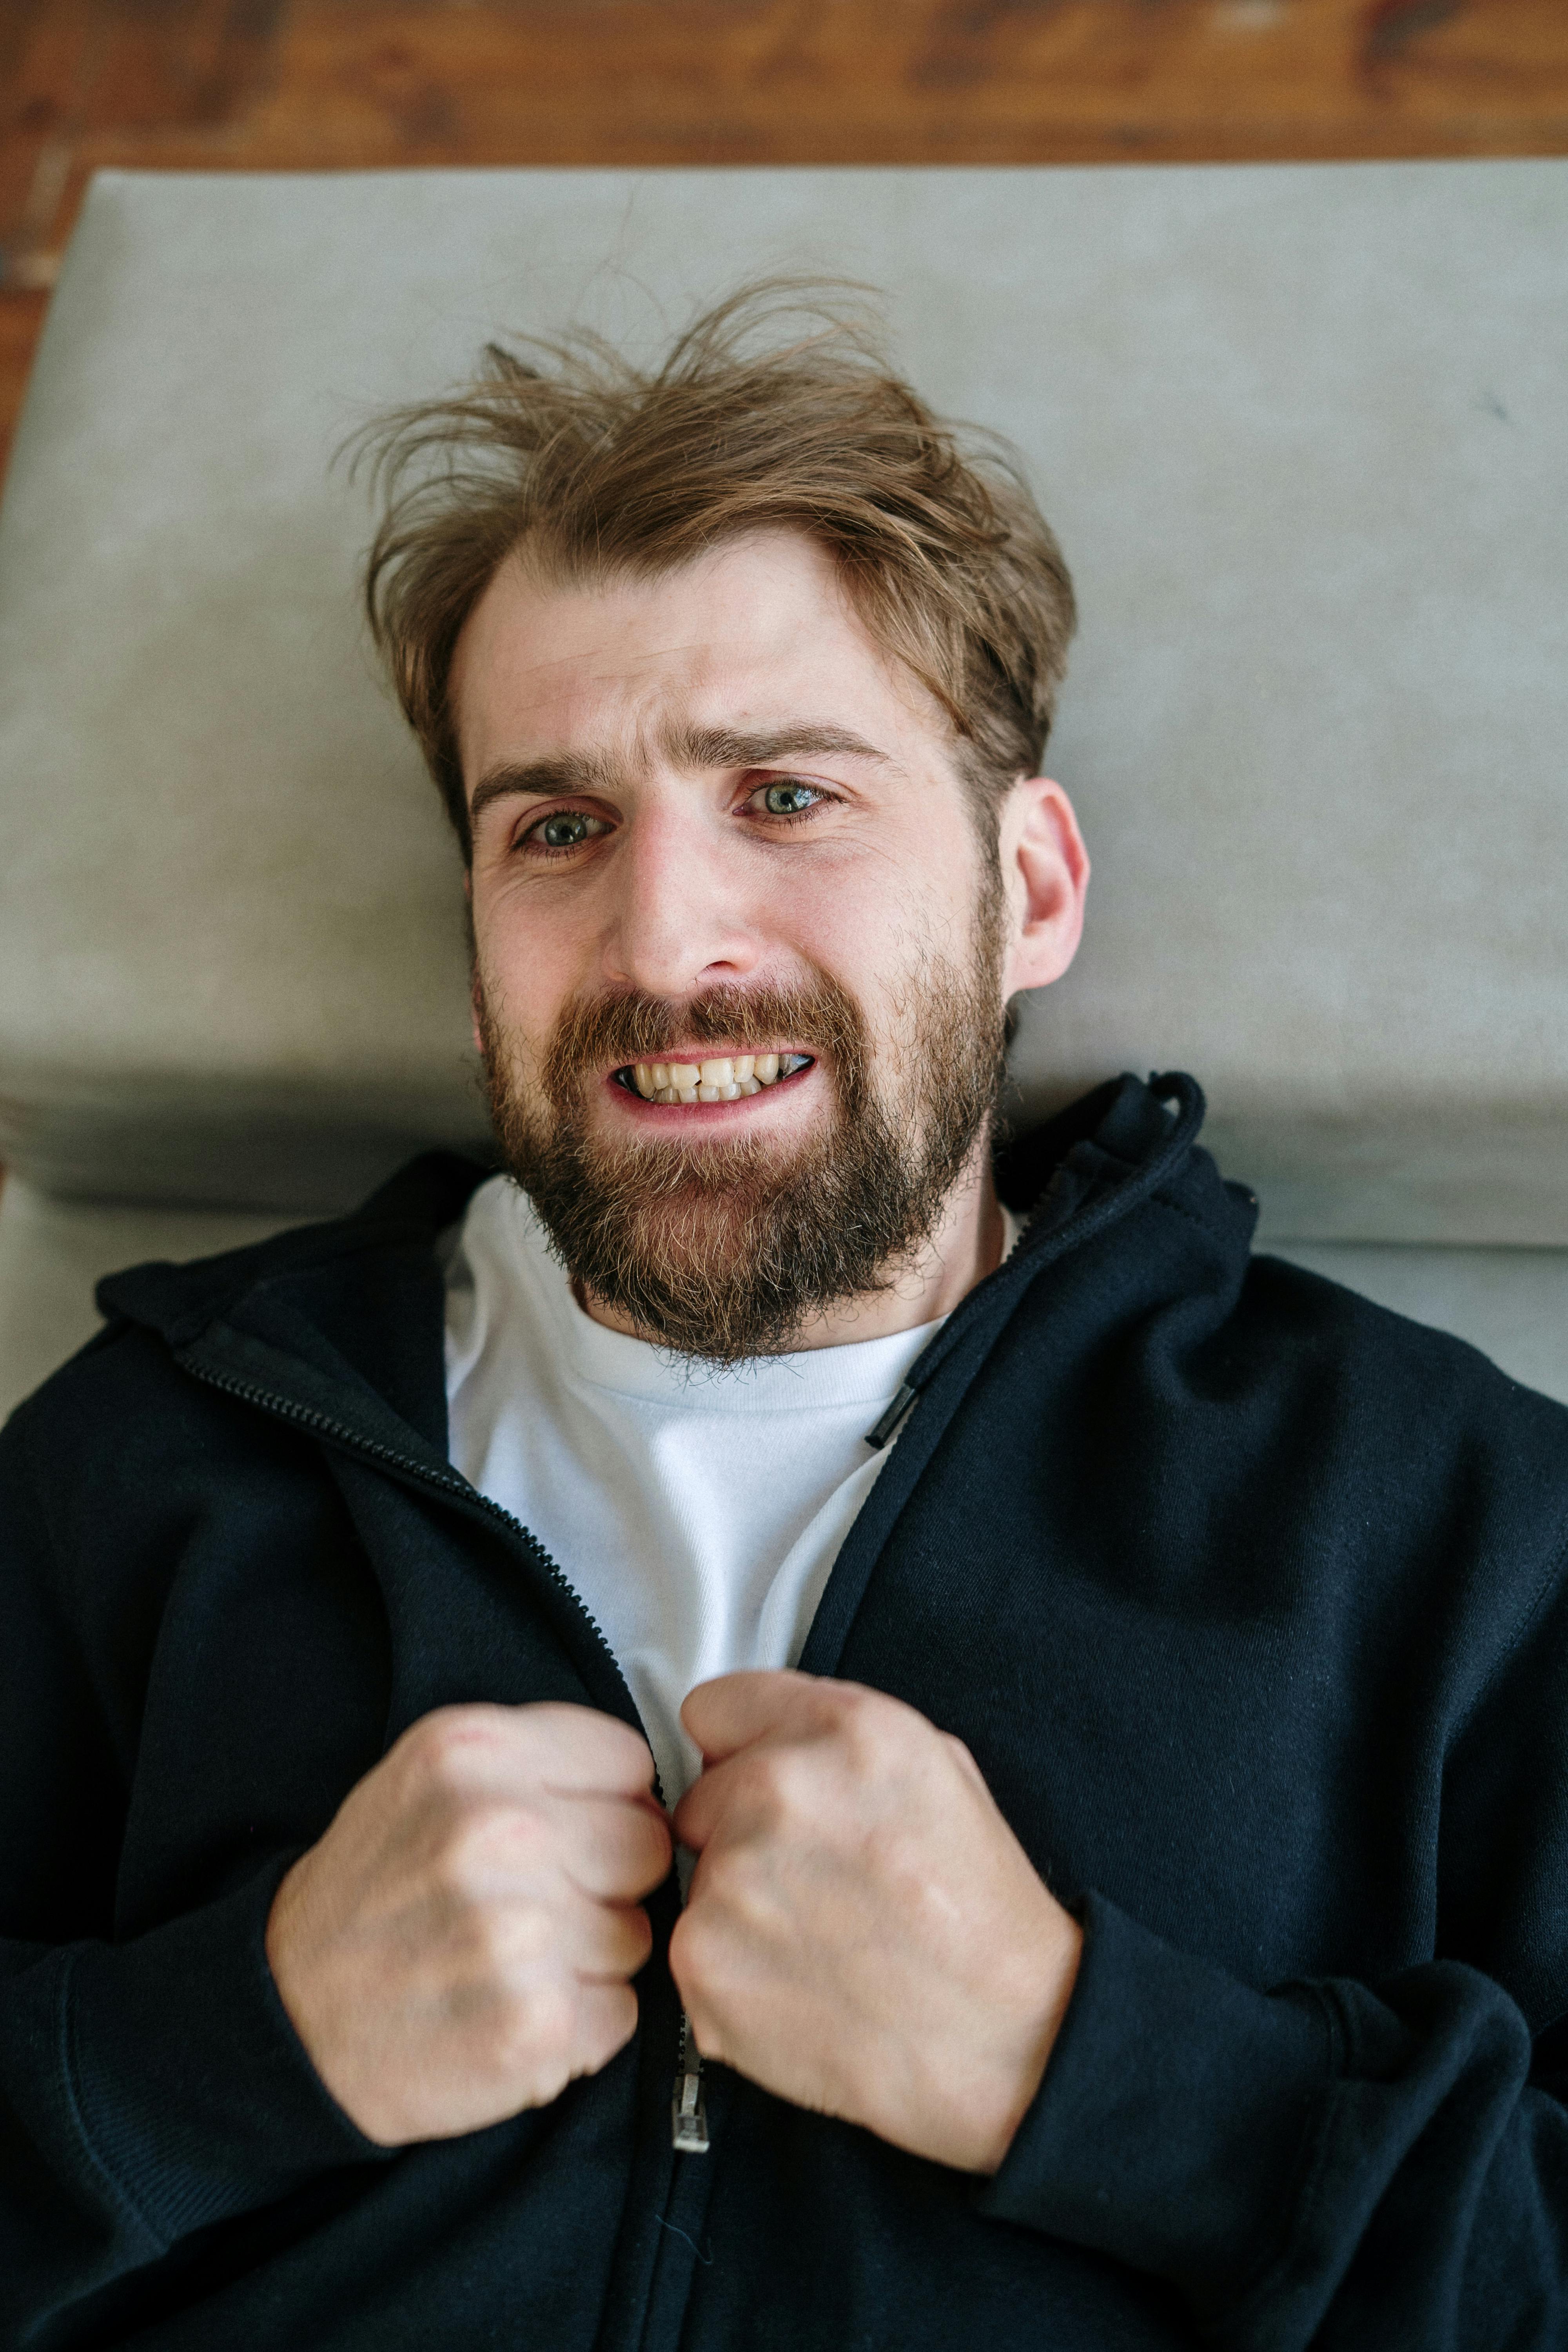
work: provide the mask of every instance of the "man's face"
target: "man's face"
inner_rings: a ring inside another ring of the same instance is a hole
[[[726,1360],[788,1343],[818,1307],[883,1286],[935,1232],[952,1193],[982,1166],[1012,965],[1011,901],[982,842],[942,714],[915,681],[880,653],[843,596],[831,562],[800,534],[757,534],[651,581],[561,585],[509,561],[469,617],[452,675],[459,747],[472,815],[476,1004],[499,1139],[574,1276],[614,1312],[676,1349]]]

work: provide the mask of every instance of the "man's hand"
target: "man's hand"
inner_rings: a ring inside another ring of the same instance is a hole
[[[1045,1886],[1000,1813],[967,1749],[903,1703],[852,1684],[784,1672],[732,1674],[700,1686],[687,1697],[681,1718],[705,1755],[705,1769],[674,1814],[677,1838],[700,1854],[669,1958],[700,2049],[791,2102],[848,2119],[913,2152],[977,2174],[995,2171],[1037,2087],[1073,1987],[1082,1933]]]
[[[601,2069],[635,2032],[637,2001],[628,1981],[647,1958],[652,1932],[638,1902],[666,1876],[672,1853],[668,1827],[651,1795],[653,1761],[645,1741],[622,1722],[581,1706],[542,1704],[518,1707],[475,1704],[440,1709],[417,1721],[350,1793],[326,1832],[282,1880],[268,1921],[266,1949],[285,2007],[326,2086],[366,2137],[388,2146],[472,2131],[554,2098],[571,2079]]]

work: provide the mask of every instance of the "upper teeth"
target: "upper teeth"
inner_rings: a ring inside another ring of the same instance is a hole
[[[637,1062],[631,1070],[636,1088],[644,1098],[666,1103],[731,1100],[753,1095],[806,1065],[809,1056],[791,1054],[763,1053],[707,1059],[700,1062]]]

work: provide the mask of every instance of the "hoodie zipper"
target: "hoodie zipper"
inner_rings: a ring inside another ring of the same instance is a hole
[[[579,1592],[538,1539],[511,1515],[455,1474],[446,1475],[322,1414],[260,1387],[205,1368],[180,1350],[178,1359],[193,1375],[214,1388],[328,1437],[352,1453],[394,1466],[413,1482],[478,1509],[508,1530],[575,1607],[587,1624],[627,1698],[639,1730],[645,1728],[609,1642]],[[1201,1126],[1205,1105],[1201,1088],[1183,1073],[1153,1074],[1148,1084],[1156,1096],[1179,1106],[1172,1131],[1134,1176],[1115,1184],[1084,1213],[1085,1196],[1068,1192],[1054,1220],[1056,1248],[1047,1244],[1026,1259],[1020,1246],[987,1283],[1027,1266],[1030,1277],[1061,1253],[1069,1235],[1078,1245],[1138,1204],[1183,1157]],[[678,2154],[707,2154],[710,2145],[702,2063],[683,2006],[679,2016],[677,2063],[672,2098],[672,2146]],[[940,1363],[954,1346],[968,1319],[955,1312],[912,1368],[889,1410],[867,1435],[867,1443],[879,1451],[897,1433]],[[662,1808],[665,1801],[656,1768],[653,1790]],[[1039,1224],[1038,1210],[1027,1223]]]
[[[679,2053],[671,2111],[673,2148],[677,2154],[707,2154],[710,2145],[701,2055],[697,2051],[689,2018],[682,2008],[679,2021]]]
[[[328,1438],[350,1452],[397,1468],[404,1475],[432,1491],[454,1496],[470,1509],[476,1507],[506,1528],[579,1610],[627,1697],[639,1729],[645,1729],[607,1637],[579,1592],[536,1537],[510,1514],[455,1474],[447,1476],[321,1412],[254,1384],[215,1370],[181,1355],[184,1368],[208,1386]],[[710,2146],[701,2058],[683,2006],[679,2011],[677,2060],[672,2101],[672,2147],[679,2154],[707,2154]],[[656,1765],[652,1790],[662,1810],[667,1804]]]

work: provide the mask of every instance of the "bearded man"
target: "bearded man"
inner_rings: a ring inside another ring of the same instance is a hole
[[[588,342],[491,361],[461,394],[388,421],[377,449],[390,503],[368,572],[371,619],[461,844],[472,913],[474,1013],[501,1169],[421,1160],[351,1218],[191,1267],[142,1266],[105,1285],[106,1331],[15,1416],[5,1435],[1,2295],[16,2345],[737,2352],[750,2347],[1549,2346],[1567,2329],[1568,1417],[1459,1346],[1249,1250],[1256,1202],[1200,1150],[1195,1084],[1115,1077],[1038,1131],[1006,1139],[997,1115],[1009,1002],[1068,969],[1089,869],[1068,797],[1038,771],[1073,616],[1058,547],[1004,453],[941,422],[842,321],[791,340],[757,294],[708,316],[649,373]]]

